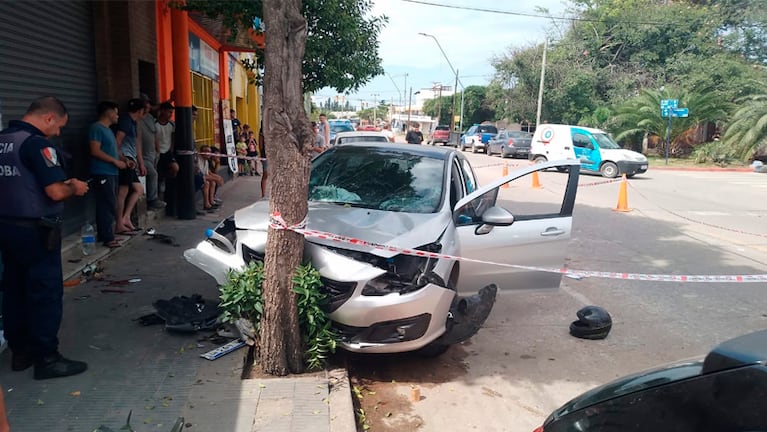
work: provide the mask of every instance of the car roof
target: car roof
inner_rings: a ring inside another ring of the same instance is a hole
[[[332,150],[337,151],[349,151],[352,149],[368,149],[411,154],[421,156],[439,159],[447,159],[451,153],[460,154],[456,149],[449,147],[443,147],[423,146],[411,144],[383,142],[356,142],[333,147]]]
[[[340,132],[336,134],[336,138],[342,137],[353,136],[376,136],[387,137],[386,133],[379,131],[350,131],[346,132]]]

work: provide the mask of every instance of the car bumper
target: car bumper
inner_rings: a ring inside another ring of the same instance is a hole
[[[625,161],[618,161],[617,163],[619,170],[619,174],[625,174],[630,176],[632,175],[645,173],[648,169],[648,161],[643,162]]]
[[[391,353],[411,351],[424,347],[445,333],[447,315],[456,294],[454,290],[430,283],[415,291],[403,294],[395,293],[384,295],[362,295],[363,290],[369,282],[385,273],[383,269],[347,257],[310,242],[306,242],[304,253],[312,258],[312,263],[320,273],[323,284],[323,290],[328,296],[328,315],[340,337],[339,345],[347,351],[373,353]],[[234,253],[221,249],[206,239],[199,243],[196,248],[185,250],[184,259],[213,277],[220,286],[227,283],[229,269],[243,269],[246,264],[241,250],[247,246],[239,241]],[[252,240],[261,241],[260,235],[249,233]]]

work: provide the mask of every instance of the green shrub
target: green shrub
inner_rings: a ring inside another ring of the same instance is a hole
[[[329,353],[335,352],[336,344],[336,336],[331,327],[331,322],[322,307],[327,300],[327,296],[320,291],[322,284],[318,270],[307,264],[298,267],[293,278],[294,290],[296,297],[300,330],[305,349],[305,361],[309,370],[323,367]],[[260,328],[260,322],[263,310],[262,293],[262,285],[264,278],[264,262],[251,262],[241,271],[229,271],[227,283],[220,287],[222,316],[223,322],[234,322],[241,317],[252,322],[257,333]]]
[[[726,145],[721,141],[714,141],[700,145],[693,151],[692,156],[696,163],[714,163],[722,166],[731,164],[733,162],[737,159],[734,150],[730,147]]]

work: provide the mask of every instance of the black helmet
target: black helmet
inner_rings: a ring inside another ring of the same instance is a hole
[[[610,331],[612,326],[612,319],[609,313],[602,307],[590,305],[582,308],[576,312],[578,319],[570,324],[570,334],[578,338],[594,340],[606,338]]]

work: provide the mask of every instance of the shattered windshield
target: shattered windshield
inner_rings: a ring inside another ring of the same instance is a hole
[[[309,201],[320,202],[330,202],[343,205],[389,211],[420,213],[431,213],[436,212],[441,201],[444,170],[444,160],[409,153],[388,151],[379,148],[361,147],[336,147],[331,151],[325,152],[314,160],[312,164],[309,186]]]

